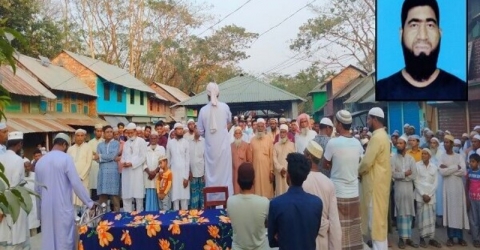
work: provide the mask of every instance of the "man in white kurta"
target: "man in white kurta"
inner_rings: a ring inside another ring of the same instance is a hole
[[[91,165],[89,177],[89,188],[91,191],[91,197],[93,200],[97,200],[98,195],[97,194],[97,183],[99,168],[99,162],[97,161],[92,160]],[[92,150],[94,156],[97,154],[97,150],[99,143],[104,141],[103,137],[103,128],[102,124],[96,124],[95,127],[95,138],[91,139],[88,143],[88,144]]]
[[[231,138],[227,129],[227,125],[231,120],[231,114],[230,109],[226,103],[218,101],[219,89],[216,83],[211,82],[207,86],[207,92],[209,99],[209,103],[200,109],[197,127],[199,132],[205,139],[205,174],[206,186],[228,186],[229,197],[233,194],[232,170],[231,166],[232,162],[231,147]],[[211,200],[222,199],[223,194],[219,195],[212,195],[209,199]]]
[[[23,208],[20,208],[19,215],[16,222],[14,223],[11,215],[4,216],[0,209],[0,249],[14,250],[15,249],[23,249],[23,245],[29,240],[29,235],[28,218],[27,214]],[[4,173],[8,180],[11,187],[19,185],[24,179],[24,161],[18,154],[22,148],[23,144],[23,133],[19,132],[10,132],[8,135],[7,149],[6,153],[0,155],[0,162],[5,168]]]
[[[68,149],[67,153],[73,158],[77,172],[86,190],[89,190],[90,170],[93,158],[93,153],[92,149],[85,141],[86,131],[82,129],[78,129],[75,133],[75,144]],[[78,210],[84,203],[75,195],[73,201]]]
[[[71,157],[65,153],[70,143],[70,139],[68,135],[60,133],[53,139],[53,149],[38,161],[35,168],[36,182],[45,185],[46,188],[35,184],[35,191],[40,195],[40,199],[37,199],[38,212],[41,219],[42,229],[41,249],[58,250],[74,249],[75,235],[75,219],[74,208],[72,202],[72,189],[83,203],[93,209],[94,203],[89,197],[88,193],[77,174],[74,163]]]
[[[164,156],[165,156],[166,152],[164,147],[158,144],[159,135],[156,131],[152,131],[149,137],[150,144],[147,149],[144,174],[144,183],[146,194],[146,203],[145,211],[159,211],[159,202],[156,189],[156,177],[160,170],[159,163],[159,159]]]
[[[189,146],[189,142],[183,137],[184,129],[182,123],[175,123],[174,128],[175,138],[169,141],[167,145],[167,156],[173,178],[172,183],[171,200],[172,198],[174,210],[179,210],[181,206],[181,210],[188,210],[188,201],[190,198],[189,175],[190,169],[189,165],[190,161]]]
[[[122,155],[120,162],[122,166],[122,199],[125,212],[133,212],[133,200],[135,197],[136,207],[136,211],[140,212],[143,211],[143,200],[145,193],[143,174],[145,167],[147,147],[146,141],[136,135],[136,124],[130,123],[125,128],[124,134],[127,136],[127,140],[124,145]]]
[[[303,153],[304,151],[307,146],[309,141],[313,140],[317,134],[315,131],[310,129],[310,119],[308,115],[304,113],[298,116],[297,121],[297,122],[300,132],[295,135],[295,142],[296,152],[304,154]]]
[[[447,228],[447,234],[448,238],[446,245],[452,247],[454,238],[457,238],[461,245],[467,244],[463,238],[463,229],[469,229],[469,223],[467,214],[465,189],[462,178],[466,175],[466,169],[465,160],[460,155],[453,152],[454,137],[450,135],[444,135],[444,145],[445,153],[439,158],[439,170],[444,179],[443,182],[443,200],[444,206],[443,223]]]

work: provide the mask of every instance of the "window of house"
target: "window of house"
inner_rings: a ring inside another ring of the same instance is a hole
[[[151,111],[153,111],[153,103],[154,103],[152,99],[149,104],[150,110]]]
[[[62,93],[58,93],[57,95],[56,104],[56,111],[59,112],[63,112],[63,95]]]
[[[134,89],[130,89],[130,104],[135,104],[135,91]]]
[[[144,103],[144,92],[140,92],[140,105],[142,105],[143,107]]]
[[[117,102],[122,102],[123,98],[123,94],[122,96],[124,90],[122,86],[117,85]]]
[[[109,101],[110,99],[110,84],[108,83],[104,83],[104,99],[105,101]]]

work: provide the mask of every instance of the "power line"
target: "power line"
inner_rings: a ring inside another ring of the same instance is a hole
[[[220,20],[214,24],[203,31],[199,34],[196,36],[200,36],[215,26],[220,23],[227,18],[238,11],[242,8],[247,4],[253,0],[247,0],[247,1],[232,12],[228,14]]]

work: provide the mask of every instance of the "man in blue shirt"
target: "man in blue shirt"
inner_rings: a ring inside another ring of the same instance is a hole
[[[316,250],[316,238],[320,228],[323,205],[321,199],[316,196],[306,193],[301,186],[306,179],[310,171],[310,165],[307,159],[304,155],[297,153],[290,153],[287,157],[287,182],[290,186],[287,192],[273,199],[270,203],[268,218],[268,238],[270,247],[279,247],[280,250],[294,250],[298,249],[307,250]]]

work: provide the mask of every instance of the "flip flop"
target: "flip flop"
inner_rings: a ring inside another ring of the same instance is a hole
[[[418,244],[414,243],[411,239],[407,239],[406,242],[407,245],[413,248],[418,248],[419,246]]]
[[[437,241],[433,239],[429,241],[429,244],[432,246],[439,248],[441,248],[441,244]]]
[[[473,244],[475,248],[480,248],[480,241],[479,240],[475,240],[474,242],[473,240]]]
[[[452,247],[454,244],[453,240],[452,239],[448,239],[446,243],[447,248],[448,247]]]
[[[406,245],[404,241],[402,240],[401,239],[398,243],[398,247],[401,249],[405,249],[406,247]]]
[[[462,246],[467,246],[468,245],[466,241],[462,239],[461,239],[457,242]]]
[[[425,248],[429,247],[428,246],[425,240],[426,239],[421,238],[423,239],[420,239],[420,245],[419,243],[420,247]]]

